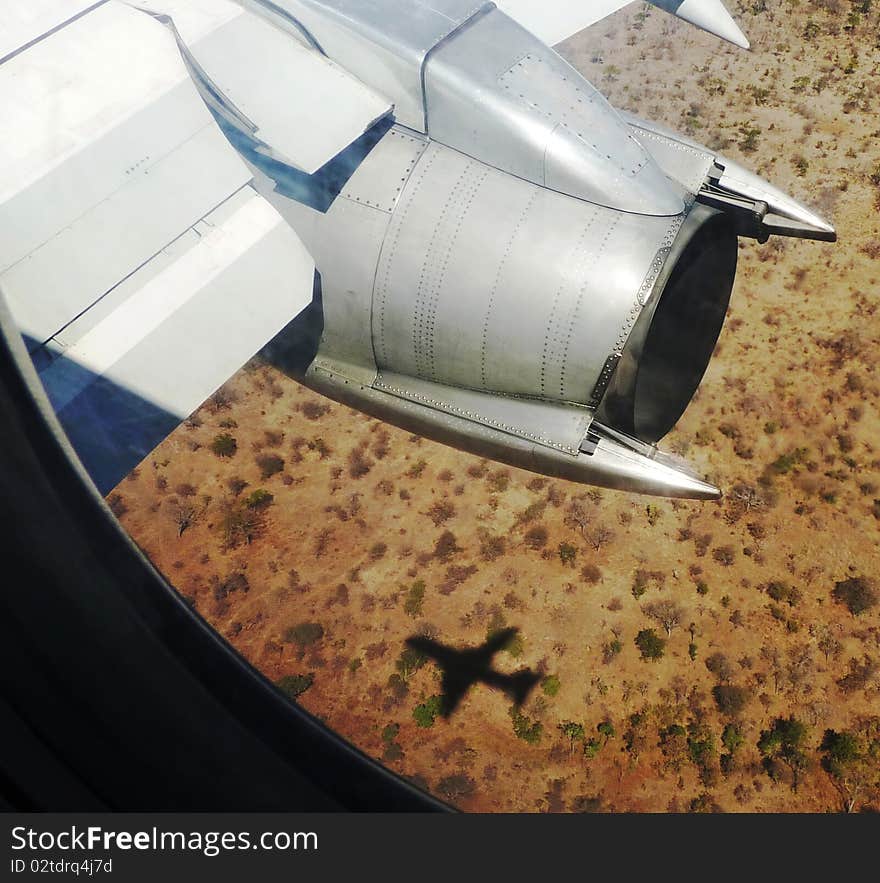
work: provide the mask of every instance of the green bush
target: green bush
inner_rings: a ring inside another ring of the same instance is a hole
[[[532,721],[527,717],[515,706],[511,706],[509,712],[513,725],[514,732],[517,738],[521,739],[529,744],[534,745],[539,744],[541,737],[543,728],[540,721]]]
[[[416,706],[413,710],[413,717],[419,727],[425,728],[429,728],[434,725],[437,715],[441,713],[442,707],[442,697],[439,695],[433,695],[423,703]]]
[[[235,438],[227,432],[216,435],[210,446],[213,453],[219,457],[228,458],[234,456],[237,451],[237,442]]]
[[[548,696],[553,697],[557,695],[561,686],[560,680],[557,675],[551,674],[544,678],[541,685],[544,693]]]
[[[277,681],[276,686],[286,695],[291,699],[295,699],[301,695],[313,685],[314,679],[314,675],[310,673],[304,675],[302,674],[285,676]]]
[[[666,642],[652,629],[644,629],[639,632],[635,639],[635,643],[640,652],[642,659],[656,661],[663,657]]]
[[[597,726],[597,732],[604,737],[606,743],[610,738],[614,738],[616,734],[615,729],[611,721],[608,720],[600,722]]]
[[[801,601],[802,595],[800,591],[784,582],[778,581],[772,581],[767,586],[766,593],[775,601],[785,602],[794,607]]]
[[[573,566],[577,556],[577,548],[574,546],[566,542],[559,543],[558,551],[559,557],[563,565],[571,564]]]
[[[416,580],[408,590],[406,599],[404,605],[404,609],[407,614],[413,617],[421,616],[426,585],[423,580]]]
[[[321,640],[324,636],[324,629],[319,623],[311,622],[301,622],[287,629],[284,635],[283,640],[288,643],[292,643],[303,649]]]
[[[603,745],[600,741],[594,738],[591,738],[584,742],[583,753],[586,758],[591,759],[598,755]]]
[[[257,489],[246,499],[246,504],[249,509],[260,510],[268,508],[274,500],[274,496],[269,492],[264,489]]]
[[[877,605],[877,594],[869,580],[863,577],[855,577],[836,583],[832,591],[832,595],[836,601],[845,605],[851,614],[859,615]]]

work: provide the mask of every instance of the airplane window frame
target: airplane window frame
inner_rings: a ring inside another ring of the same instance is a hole
[[[57,421],[0,290],[0,520],[8,526],[8,575],[20,570],[33,576],[23,583],[11,579],[2,595],[0,633],[10,663],[4,666],[1,716],[15,748],[0,765],[0,803],[21,809],[70,810],[93,808],[132,810],[328,811],[333,810],[448,811],[452,808],[410,784],[351,745],[283,695],[190,608],[122,529],[84,470]]]

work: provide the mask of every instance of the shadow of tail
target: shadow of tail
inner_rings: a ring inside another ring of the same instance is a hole
[[[531,691],[541,678],[539,674],[525,668],[509,677],[509,684],[506,691],[517,706],[523,705]]]

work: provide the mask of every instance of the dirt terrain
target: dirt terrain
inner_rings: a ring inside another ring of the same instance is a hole
[[[832,811],[880,807],[880,584],[880,433],[878,356],[880,271],[880,10],[869,2],[758,2],[733,9],[754,47],[750,54],[725,45],[655,9],[635,5],[564,44],[561,52],[618,105],[719,148],[834,220],[841,240],[835,245],[785,240],[742,243],[737,284],[719,346],[697,398],[662,447],[684,455],[726,492],[720,503],[674,502],[593,489],[500,466],[402,432],[316,396],[267,365],[251,362],[108,497],[125,527],[176,587],[245,657],[311,712],[367,752],[447,800],[472,811]],[[448,720],[439,715],[440,675],[436,665],[405,650],[405,638],[422,633],[454,647],[477,646],[506,625],[521,632],[495,659],[499,671],[537,670],[543,678],[519,712],[503,693],[478,684]],[[851,734],[859,752],[829,770],[827,729]]]

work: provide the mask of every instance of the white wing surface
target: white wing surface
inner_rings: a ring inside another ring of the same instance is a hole
[[[251,186],[252,174],[223,135],[192,80],[173,33],[152,16],[112,0],[82,11],[77,3],[12,1],[17,34],[6,46],[19,43],[0,65],[0,106],[5,111],[0,146],[0,284],[63,425],[98,487],[106,492],[253,355],[312,303],[316,265],[294,232]],[[35,29],[49,24],[49,33],[34,35]]]
[[[291,37],[291,33],[229,0],[140,0],[138,6],[162,16],[175,30],[207,101],[217,103],[262,146],[260,151],[308,174],[314,173],[392,111],[392,105],[319,52]]]

